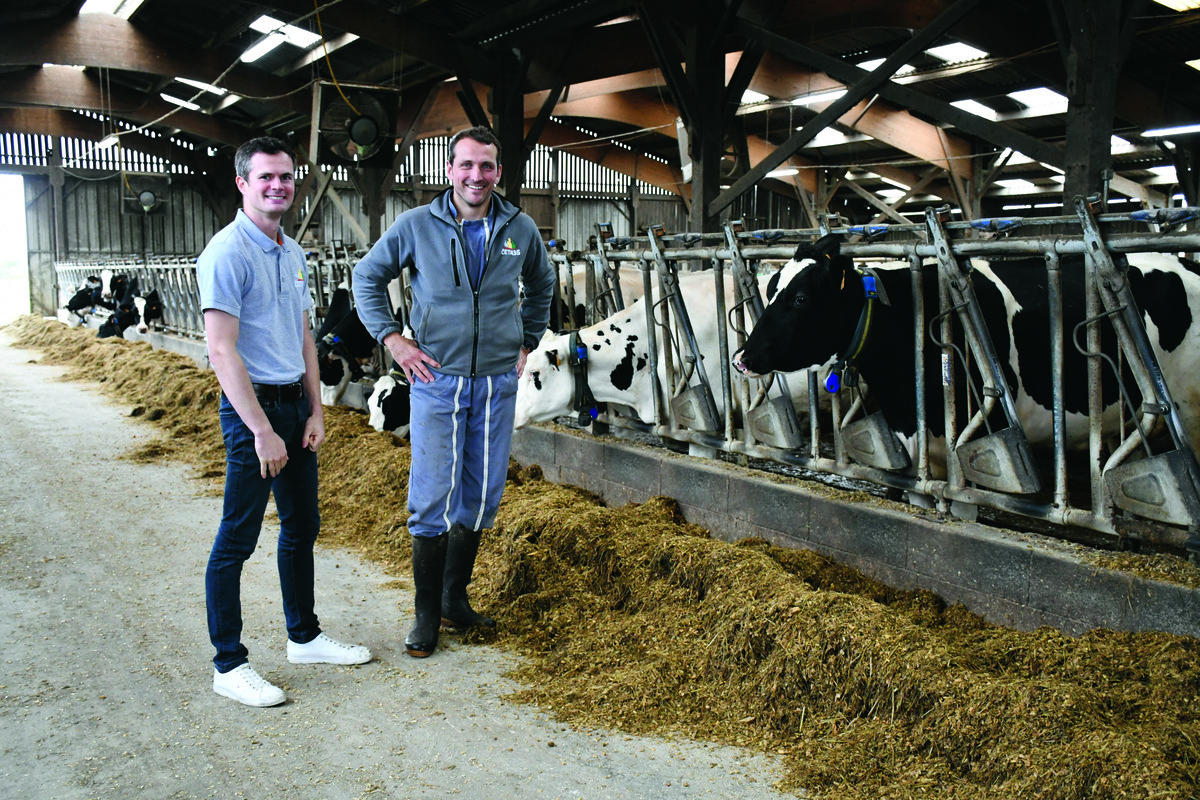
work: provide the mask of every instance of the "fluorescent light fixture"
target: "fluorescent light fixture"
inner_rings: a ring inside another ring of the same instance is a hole
[[[1002,210],[1006,211],[1027,210],[1033,207],[1029,204],[1016,204],[1014,205],[1006,205],[1002,206]]]
[[[62,67],[84,72],[87,66],[68,64],[56,64],[48,62],[42,64],[43,67]]]
[[[842,96],[847,92],[844,88],[839,90],[834,90],[819,92],[794,98],[790,103],[794,105],[807,105],[822,102],[831,102]]]
[[[133,15],[145,0],[87,0],[79,10],[79,14],[92,13],[101,13],[114,15],[127,20]]]
[[[947,63],[957,63],[985,58],[989,53],[959,42],[928,49],[924,52]]]
[[[1142,135],[1149,137],[1160,137],[1200,132],[1200,124],[1189,124],[1184,125],[1147,130]]]
[[[98,142],[94,149],[97,150],[107,150],[119,143],[119,137],[115,134],[109,134],[103,138],[100,142]]]
[[[952,106],[980,117],[994,121],[999,117],[997,111],[975,100],[963,100],[950,103]]]
[[[195,111],[200,110],[200,106],[189,101],[174,97],[165,93],[160,93],[160,97],[166,101],[187,109]]]
[[[1052,202],[1047,203],[1040,203],[1033,206],[1034,209],[1040,209],[1059,208],[1063,207],[1061,202],[1056,203]]]
[[[752,104],[764,102],[770,98],[766,95],[752,90],[746,90],[743,94],[741,101],[742,104]]]
[[[176,76],[175,80],[186,85],[215,94],[219,96],[223,96],[227,94],[229,90],[210,84]]]
[[[796,168],[782,168],[769,172],[764,176],[768,178],[777,178],[797,175],[800,171]]]
[[[269,33],[278,32],[282,34],[288,42],[302,49],[306,50],[312,47],[320,41],[321,37],[317,34],[283,22],[267,15],[263,15],[250,24],[250,28],[261,33]]]
[[[280,33],[272,32],[247,49],[240,57],[241,61],[245,63],[251,63],[259,59],[286,41],[284,35]]]
[[[886,59],[880,58],[859,63],[857,66],[862,69],[872,72],[882,64]],[[914,67],[908,64],[903,64],[893,74],[896,76],[906,75],[915,71]]]

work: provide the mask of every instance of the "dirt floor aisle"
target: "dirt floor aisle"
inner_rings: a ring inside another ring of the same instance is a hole
[[[117,458],[123,451],[162,434],[85,384],[59,381],[63,369],[35,364],[38,352],[15,348],[0,331],[0,731],[0,796],[27,798],[413,798],[454,796],[468,798],[759,798],[775,796],[776,764],[739,750],[572,729],[504,699],[512,684],[503,676],[512,657],[491,647],[451,644],[426,661],[411,660],[402,650],[412,596],[373,566],[346,552],[318,550],[317,609],[324,628],[337,637],[370,646],[376,660],[361,667],[297,666],[286,663],[272,532],[268,526],[243,579],[245,640],[257,669],[288,692],[289,702],[274,709],[250,709],[211,693],[212,654],[204,622],[203,571],[219,511],[220,498],[200,495],[203,486],[180,465],[140,465]]]

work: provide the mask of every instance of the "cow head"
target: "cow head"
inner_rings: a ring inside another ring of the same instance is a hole
[[[790,372],[819,365],[850,342],[863,300],[861,283],[850,258],[840,254],[840,236],[830,234],[811,244],[800,244],[793,257],[768,283],[765,310],[742,348],[733,357],[733,366],[748,377],[757,377],[772,372]]]
[[[394,372],[378,379],[368,400],[369,424],[377,431],[388,431],[399,437],[407,437],[409,431],[411,413],[409,387],[402,374]]]
[[[137,332],[145,334],[148,330],[149,323],[163,318],[163,305],[157,290],[152,290],[147,296],[134,298],[134,304],[140,320],[137,325]]]
[[[522,374],[519,379],[515,411],[514,427],[519,428],[532,423],[548,421],[570,413],[574,390],[574,380],[568,362],[568,335],[555,335],[547,333],[537,348],[529,354]]]

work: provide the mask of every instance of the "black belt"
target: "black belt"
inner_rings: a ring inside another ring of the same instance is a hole
[[[252,386],[257,397],[261,400],[277,402],[291,402],[296,401],[304,397],[304,390],[301,381],[288,384],[281,385],[253,383]]]

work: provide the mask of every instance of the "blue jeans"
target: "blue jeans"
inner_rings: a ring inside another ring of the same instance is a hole
[[[280,521],[277,560],[288,638],[298,643],[309,642],[321,633],[314,607],[314,570],[313,549],[319,530],[317,455],[302,445],[303,433],[311,410],[307,399],[280,403],[260,401],[274,431],[287,445],[288,462],[276,477],[262,479],[253,435],[222,394],[220,417],[227,458],[223,513],[206,571],[206,597],[209,634],[217,653],[213,660],[218,672],[226,672],[248,662],[248,651],[241,642],[242,620],[239,584],[244,563],[256,548],[269,495],[274,491]]]

